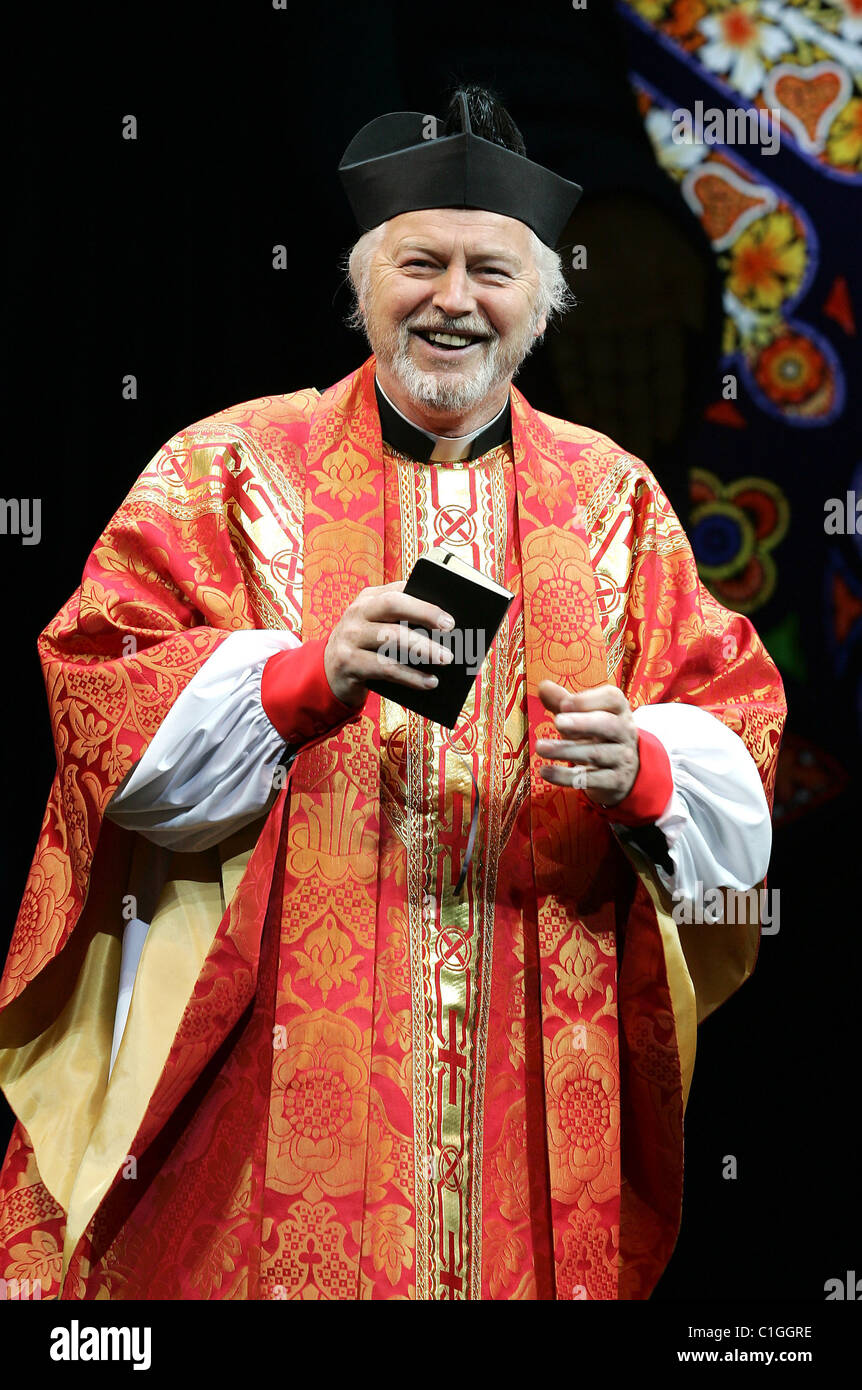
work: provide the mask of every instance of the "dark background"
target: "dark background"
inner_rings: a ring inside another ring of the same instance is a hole
[[[702,265],[692,284],[700,311],[678,329],[686,346],[682,403],[670,429],[653,429],[645,411],[626,419],[629,385],[618,372],[610,401],[600,379],[581,384],[578,413],[545,345],[527,364],[517,383],[534,406],[604,429],[626,448],[647,458],[684,516],[686,468],[696,461],[703,404],[717,393],[716,276],[698,229],[651,161],[626,81],[632,36],[605,3],[575,14],[566,2],[506,8],[473,0],[404,10],[380,3],[292,5],[237,3],[113,8],[110,13],[39,8],[8,60],[12,102],[7,137],[4,495],[42,498],[42,544],[0,536],[5,575],[4,879],[2,933],[10,935],[53,774],[53,753],[35,638],[77,585],[87,552],[147,461],[177,429],[229,404],[312,385],[323,389],[365,360],[367,344],[341,322],[351,303],[337,261],[356,235],[334,168],[354,131],[383,110],[443,111],[445,90],[455,78],[491,82],[524,132],[529,155],[584,185],[583,225],[593,231],[614,199],[648,200],[667,229],[668,298],[678,294],[680,241]],[[754,977],[703,1026],[686,1126],[686,1189],[680,1242],[654,1299],[822,1299],[824,1281],[862,1267],[858,1246],[857,1033],[859,816],[854,791],[860,757],[854,688],[861,666],[837,674],[829,663],[828,615],[823,603],[823,497],[843,494],[854,455],[849,417],[785,473],[795,509],[776,608],[754,620],[762,631],[791,608],[799,613],[806,644],[806,676],[785,670],[792,726],[835,758],[848,775],[843,792],[777,828],[769,884],[781,892],[781,933],[764,939]],[[637,215],[613,222],[611,269],[637,309],[655,290],[656,238],[648,249]],[[586,360],[606,329],[602,298],[586,291],[578,326]],[[755,449],[779,465],[791,432],[767,421]],[[846,252],[844,271],[859,279],[846,212],[825,218]],[[661,373],[662,359],[643,341],[629,374]],[[809,202],[839,194],[805,174]],[[122,119],[132,113],[139,123],[136,142],[122,140]],[[272,247],[287,245],[289,270],[272,270]],[[138,399],[122,400],[122,377],[137,377]],[[739,1162],[736,1181],[721,1178],[728,1153]],[[727,435],[728,473],[737,436]]]

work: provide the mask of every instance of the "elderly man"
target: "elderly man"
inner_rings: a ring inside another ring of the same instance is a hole
[[[581,190],[527,160],[518,128],[488,93],[470,87],[454,95],[442,132],[418,112],[380,117],[354,137],[339,169],[363,234],[349,257],[359,324],[373,354],[343,382],[237,406],[179,432],[152,460],[90,554],[80,588],[41,637],[59,766],[3,982],[0,1075],[18,1121],[2,1172],[2,1276],[40,1276],[45,1296],[122,1299],[648,1298],[673,1248],[681,1212],[683,1111],[692,1074],[696,1025],[750,973],[758,920],[681,926],[673,909],[711,887],[742,892],[762,883],[770,854],[769,800],[785,706],[779,677],[747,619],[723,610],[700,585],[688,542],[649,470],[601,434],[533,411],[511,379],[568,297],[554,246]],[[411,710],[411,696],[443,678],[455,616],[404,591],[415,560],[440,546],[515,596],[452,730]],[[371,692],[383,676],[404,701]]]

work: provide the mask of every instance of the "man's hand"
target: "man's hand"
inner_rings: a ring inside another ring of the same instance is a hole
[[[596,804],[611,807],[622,801],[631,791],[639,770],[638,731],[627,700],[616,686],[608,684],[577,693],[569,692],[556,683],[546,680],[540,683],[538,693],[545,708],[554,714],[560,739],[541,739],[536,742],[536,754],[568,765],[541,768],[542,778],[556,785],[582,788]]]
[[[418,624],[432,631],[451,631],[454,627],[454,618],[434,605],[403,594],[405,580],[365,589],[346,610],[330,634],[324,652],[324,669],[333,694],[346,705],[359,708],[367,697],[367,681],[384,678],[414,689],[430,689],[437,685],[437,676],[424,674],[417,669],[418,664],[449,664],[453,658],[452,652],[424,633],[406,631],[400,623]],[[401,657],[397,660],[379,651],[384,645],[387,652],[398,651]]]

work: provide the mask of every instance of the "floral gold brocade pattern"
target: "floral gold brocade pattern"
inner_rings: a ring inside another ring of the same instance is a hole
[[[296,758],[290,785],[271,810],[207,957],[130,1153],[138,1156],[138,1184],[115,1178],[69,1262],[64,1297],[125,1299],[648,1298],[678,1233],[682,1177],[682,1087],[677,1034],[656,910],[605,821],[582,795],[543,783],[531,747],[551,723],[536,694],[546,674],[575,689],[615,679],[633,703],[681,700],[706,708],[743,738],[770,794],[784,710],[780,681],[747,618],[727,612],[700,586],[689,546],[651,473],[599,433],[539,414],[512,388],[513,440],[453,481],[384,452],[373,391],[374,358],[327,391],[246,403],[180,433],[139,480],[87,562],[82,587],[40,639],[58,754],[58,774],[4,979],[7,999],[34,985],[75,929],[89,885],[88,911],[122,898],[123,880],[95,855],[104,806],[181,691],[227,632],[243,627],[290,626],[306,638],[323,636],[360,588],[398,576],[416,549],[444,536],[517,595],[451,743],[472,765],[481,789],[478,843],[463,900],[451,893],[470,821],[470,780],[439,729],[371,696],[360,717]],[[19,1125],[0,1175],[0,1277],[39,1260],[58,1282],[65,1214],[44,1187],[28,1137]]]

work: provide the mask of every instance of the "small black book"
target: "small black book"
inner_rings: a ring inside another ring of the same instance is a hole
[[[455,627],[451,632],[433,631],[434,638],[453,652],[453,661],[447,665],[416,665],[415,670],[438,676],[438,685],[432,689],[422,690],[410,688],[385,679],[367,682],[370,690],[448,728],[453,728],[459,717],[486,654],[515,595],[445,549],[435,548],[417,560],[405,587],[406,594],[437,605],[455,619]],[[427,628],[411,624],[413,630],[429,632]]]

